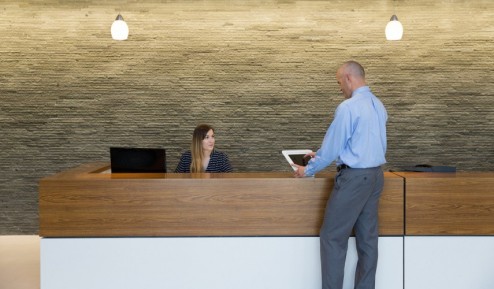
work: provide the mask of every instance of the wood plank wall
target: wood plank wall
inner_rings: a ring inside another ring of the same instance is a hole
[[[494,89],[493,0],[393,1],[389,0],[315,1],[238,1],[216,0],[167,1],[155,0],[133,1],[101,0],[68,1],[50,0],[14,0],[0,2],[0,54],[2,58],[0,69],[0,171],[0,234],[36,234],[38,230],[38,182],[41,178],[87,162],[109,160],[109,146],[163,147],[167,149],[170,169],[174,168],[181,152],[188,148],[193,127],[204,121],[217,127],[217,147],[229,154],[236,172],[289,171],[281,154],[281,149],[318,148],[336,107],[342,100],[334,75],[339,64],[349,59],[359,60],[365,66],[370,87],[386,104],[389,114],[387,168],[424,163],[457,166],[459,170],[494,171],[494,112],[493,99]],[[405,29],[403,41],[391,42],[384,40],[384,28],[392,14],[397,14]],[[110,25],[120,12],[130,27],[129,40],[121,42],[110,40]]]

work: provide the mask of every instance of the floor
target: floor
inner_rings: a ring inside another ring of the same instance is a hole
[[[29,235],[13,236],[0,236],[0,288],[11,289],[40,289],[40,240],[39,236]]]

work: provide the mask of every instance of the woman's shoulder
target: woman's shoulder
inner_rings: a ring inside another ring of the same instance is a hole
[[[190,172],[190,164],[192,159],[190,151],[186,151],[181,155],[180,160],[174,172],[177,173],[186,173]]]
[[[186,150],[188,151],[184,151],[181,156],[181,158],[187,157],[191,157],[191,155],[192,155],[190,150]]]
[[[224,158],[226,157],[227,159],[228,155],[226,153],[215,149],[214,151],[213,149],[213,155],[215,155],[215,156]]]
[[[212,153],[210,163],[208,167],[209,169],[210,167],[210,172],[232,172],[233,170],[228,157],[226,153],[220,151],[214,150]]]

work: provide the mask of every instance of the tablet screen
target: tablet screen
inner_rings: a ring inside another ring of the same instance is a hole
[[[305,154],[293,154],[289,155],[290,159],[294,162],[292,163],[302,166],[306,166],[308,163],[310,159],[310,156],[304,158]]]

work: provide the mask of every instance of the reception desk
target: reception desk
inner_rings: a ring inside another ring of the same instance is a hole
[[[494,173],[486,172],[431,173],[407,172],[400,172],[396,174],[406,179],[406,192],[405,196],[406,210],[406,235],[445,236],[460,236],[464,235],[481,236],[494,236]]]
[[[39,189],[39,212],[41,244],[41,289],[76,288],[127,288],[248,289],[253,288],[320,289],[319,231],[326,203],[333,186],[335,173],[319,174],[313,178],[294,179],[291,172],[269,172],[214,174],[112,174],[107,163],[90,163],[41,179]],[[379,261],[376,282],[376,289],[419,289],[428,288],[461,289],[466,288],[491,289],[494,279],[489,271],[494,265],[494,173],[424,173],[386,172],[384,188],[379,206]],[[355,240],[350,238],[343,289],[353,288],[353,275],[357,259]]]
[[[84,165],[40,180],[39,203],[40,236],[47,237],[183,236],[318,236],[326,203],[334,181],[334,174],[322,174],[312,178],[296,179],[290,172],[278,173],[176,174],[141,174],[109,173],[109,165],[100,163]],[[380,235],[403,235],[403,208],[403,178],[390,173],[385,173],[385,185],[380,204]]]

